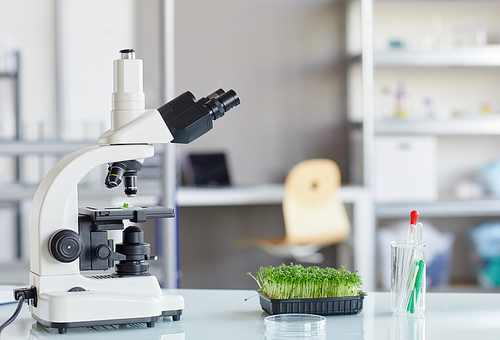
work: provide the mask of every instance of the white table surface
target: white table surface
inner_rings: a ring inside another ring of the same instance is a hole
[[[78,329],[69,329],[67,335],[60,335],[53,329],[48,330],[37,325],[30,315],[26,305],[16,321],[9,326],[2,332],[1,339],[164,339],[172,340],[187,339],[266,339],[264,319],[268,314],[261,310],[258,297],[254,297],[247,301],[244,300],[256,293],[249,290],[191,290],[182,289],[165,291],[179,293],[185,297],[186,308],[179,322],[168,320],[157,322],[154,328],[146,328],[143,324],[127,329],[120,329],[113,327],[97,330],[88,328]],[[500,294],[431,293],[427,293],[426,300],[427,309],[423,317],[396,317],[390,313],[390,293],[369,293],[365,299],[363,311],[358,316],[327,316],[326,331],[327,339],[424,339],[428,340],[437,339],[500,339]],[[3,322],[12,314],[15,304],[0,306],[0,318]]]

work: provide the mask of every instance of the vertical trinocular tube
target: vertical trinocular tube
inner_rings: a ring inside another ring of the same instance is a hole
[[[113,65],[113,85],[112,102],[111,125],[111,129],[117,129],[133,120],[145,111],[145,95],[143,91],[143,62],[139,59],[135,59],[135,51],[131,49],[120,50],[121,55],[121,59],[114,60]]]
[[[142,60],[135,58],[135,50],[131,49],[120,50],[121,58],[113,61],[113,90],[112,97],[111,130],[117,129],[127,124],[142,114],[145,110],[145,96],[143,92],[143,67]],[[107,188],[115,188],[124,180],[125,194],[130,197],[136,195],[137,191],[137,172],[141,170],[143,163],[136,160],[117,162],[109,164],[108,173],[105,180],[105,184]]]

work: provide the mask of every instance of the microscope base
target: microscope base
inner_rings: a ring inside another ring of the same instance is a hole
[[[103,320],[80,322],[71,322],[65,323],[51,322],[43,320],[39,318],[34,315],[32,316],[37,322],[43,326],[50,328],[57,328],[59,334],[66,334],[68,328],[92,327],[101,326],[119,325],[120,326],[129,324],[146,323],[147,327],[154,327],[155,322],[159,321],[159,317],[140,318],[132,319]],[[180,316],[182,313],[182,309],[177,311],[169,311],[174,321],[180,320]]]
[[[160,317],[172,317],[173,321],[179,321],[184,307],[184,300],[180,295],[160,294],[128,294],[112,292],[80,291],[78,292],[53,292],[40,294],[36,308],[39,313],[32,313],[33,318],[45,327],[58,328],[60,334],[66,333],[67,328],[113,325],[119,325],[139,323],[146,323],[147,327],[153,327]]]

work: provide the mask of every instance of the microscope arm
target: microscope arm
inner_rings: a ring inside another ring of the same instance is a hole
[[[79,262],[62,263],[53,258],[48,251],[48,241],[52,234],[60,229],[67,229],[78,233],[78,196],[77,185],[88,172],[99,165],[111,162],[116,162],[134,159],[142,159],[154,156],[154,145],[143,144],[139,145],[127,145],[111,145],[93,146],[77,151],[61,160],[43,179],[35,194],[30,214],[30,269],[34,274],[45,275],[79,274]]]

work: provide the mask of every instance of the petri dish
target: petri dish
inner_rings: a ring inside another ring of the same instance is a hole
[[[326,318],[322,316],[310,314],[280,314],[268,316],[263,320],[266,326],[266,332],[265,334],[268,339],[295,338],[325,339],[326,332],[325,328],[326,324]]]

